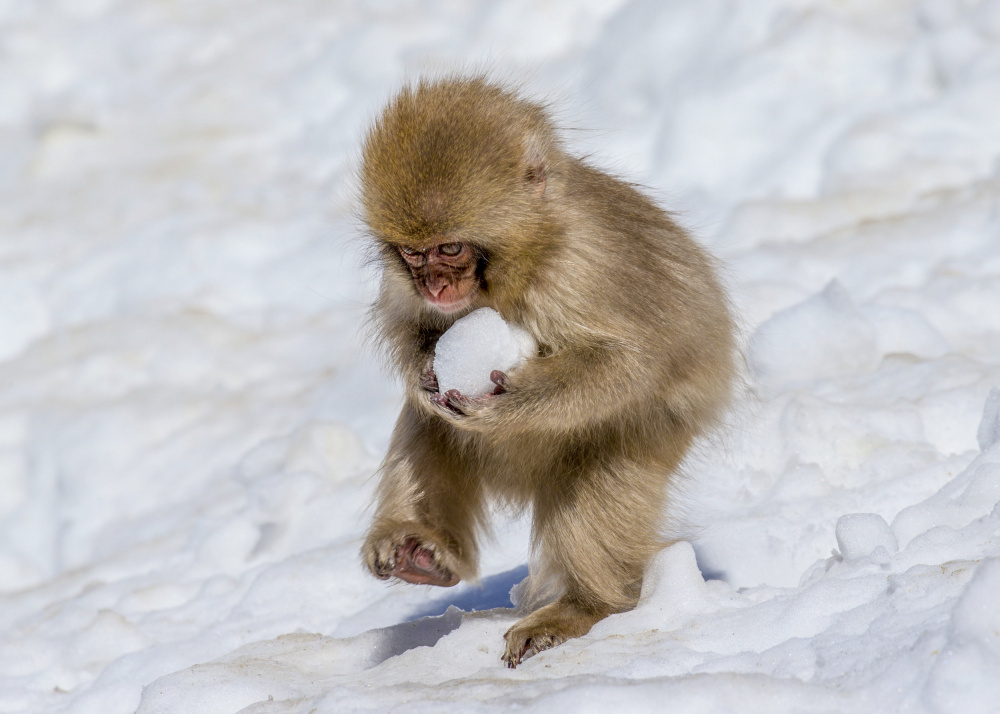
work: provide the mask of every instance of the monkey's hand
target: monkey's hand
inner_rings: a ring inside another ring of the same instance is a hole
[[[427,368],[420,376],[418,384],[422,390],[437,394],[439,390],[438,380],[429,361]]]
[[[490,378],[495,386],[493,392],[479,397],[468,397],[453,389],[443,393],[434,393],[430,398],[431,402],[444,411],[447,416],[456,417],[474,417],[492,405],[495,397],[501,395],[506,391],[507,375],[497,369],[491,372]],[[436,376],[434,380],[435,388],[437,385]]]
[[[399,523],[371,532],[361,552],[371,572],[380,579],[398,578],[410,583],[452,587],[460,581],[452,556],[448,550],[438,544],[426,528],[417,523]]]

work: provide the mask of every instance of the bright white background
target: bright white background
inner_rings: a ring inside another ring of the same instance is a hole
[[[800,712],[990,712],[1000,698],[1000,391],[1000,288],[1000,0],[641,0],[424,2],[133,0],[5,0],[0,6],[0,712],[135,712],[555,711]],[[502,633],[513,620],[508,592],[527,572],[526,520],[498,513],[496,539],[485,547],[482,586],[447,590],[387,585],[364,575],[357,556],[372,480],[400,403],[399,388],[363,343],[362,326],[375,275],[363,265],[361,229],[352,214],[352,167],[366,122],[400,82],[424,72],[484,67],[550,103],[570,145],[603,167],[645,186],[728,265],[726,279],[743,318],[753,387],[724,430],[693,455],[674,498],[672,530],[683,539],[654,562],[638,609],[603,621],[588,635],[506,671],[499,661]]]

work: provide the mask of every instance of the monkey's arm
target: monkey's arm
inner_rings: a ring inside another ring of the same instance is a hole
[[[671,390],[662,364],[652,357],[643,358],[642,353],[631,346],[611,343],[568,346],[548,356],[530,359],[510,374],[504,382],[505,393],[476,400],[468,400],[454,405],[460,413],[439,405],[439,410],[457,426],[475,431],[504,430],[563,433],[613,418],[661,396],[669,397]]]
[[[432,329],[401,317],[401,312],[393,302],[393,295],[384,293],[376,304],[373,314],[377,315],[378,337],[386,348],[397,373],[407,387],[408,392],[415,396],[431,386],[426,381],[432,366],[435,344],[441,331]],[[433,392],[437,389],[436,382],[433,386]]]

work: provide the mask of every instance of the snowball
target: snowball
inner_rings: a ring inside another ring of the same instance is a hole
[[[490,308],[480,308],[458,320],[439,339],[436,346],[433,368],[437,377],[440,393],[455,389],[464,395],[474,397],[492,392],[495,386],[489,378],[493,369],[507,372],[535,353],[538,347],[531,335],[523,329],[505,322],[498,312]]]
[[[898,544],[895,536],[884,518],[876,514],[868,513],[856,513],[843,515],[838,520],[835,531],[838,547],[844,558],[851,559],[869,556],[877,549],[881,549],[876,559],[883,561],[890,555],[898,552]]]

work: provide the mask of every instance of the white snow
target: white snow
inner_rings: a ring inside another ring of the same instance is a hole
[[[496,385],[489,379],[492,371],[497,370],[506,373],[515,368],[537,350],[537,345],[531,335],[521,327],[506,322],[497,311],[491,308],[479,308],[455,321],[436,343],[433,367],[441,394],[455,388],[464,396],[477,397],[493,392]]]
[[[904,712],[995,712],[1000,698],[1000,123],[1000,0],[624,0],[471,2],[268,0],[254,3],[136,0],[5,0],[0,18],[0,713],[449,711]],[[672,500],[678,541],[654,559],[637,609],[602,620],[591,633],[507,670],[500,662],[502,633],[515,619],[508,592],[528,571],[528,521],[498,513],[495,540],[483,544],[482,583],[447,590],[385,584],[365,575],[357,555],[375,475],[401,401],[401,389],[364,344],[362,322],[375,286],[351,206],[351,167],[365,125],[399,82],[423,70],[486,67],[525,83],[531,95],[550,101],[573,149],[649,190],[719,256],[745,327],[753,389],[722,431],[693,454]]]

